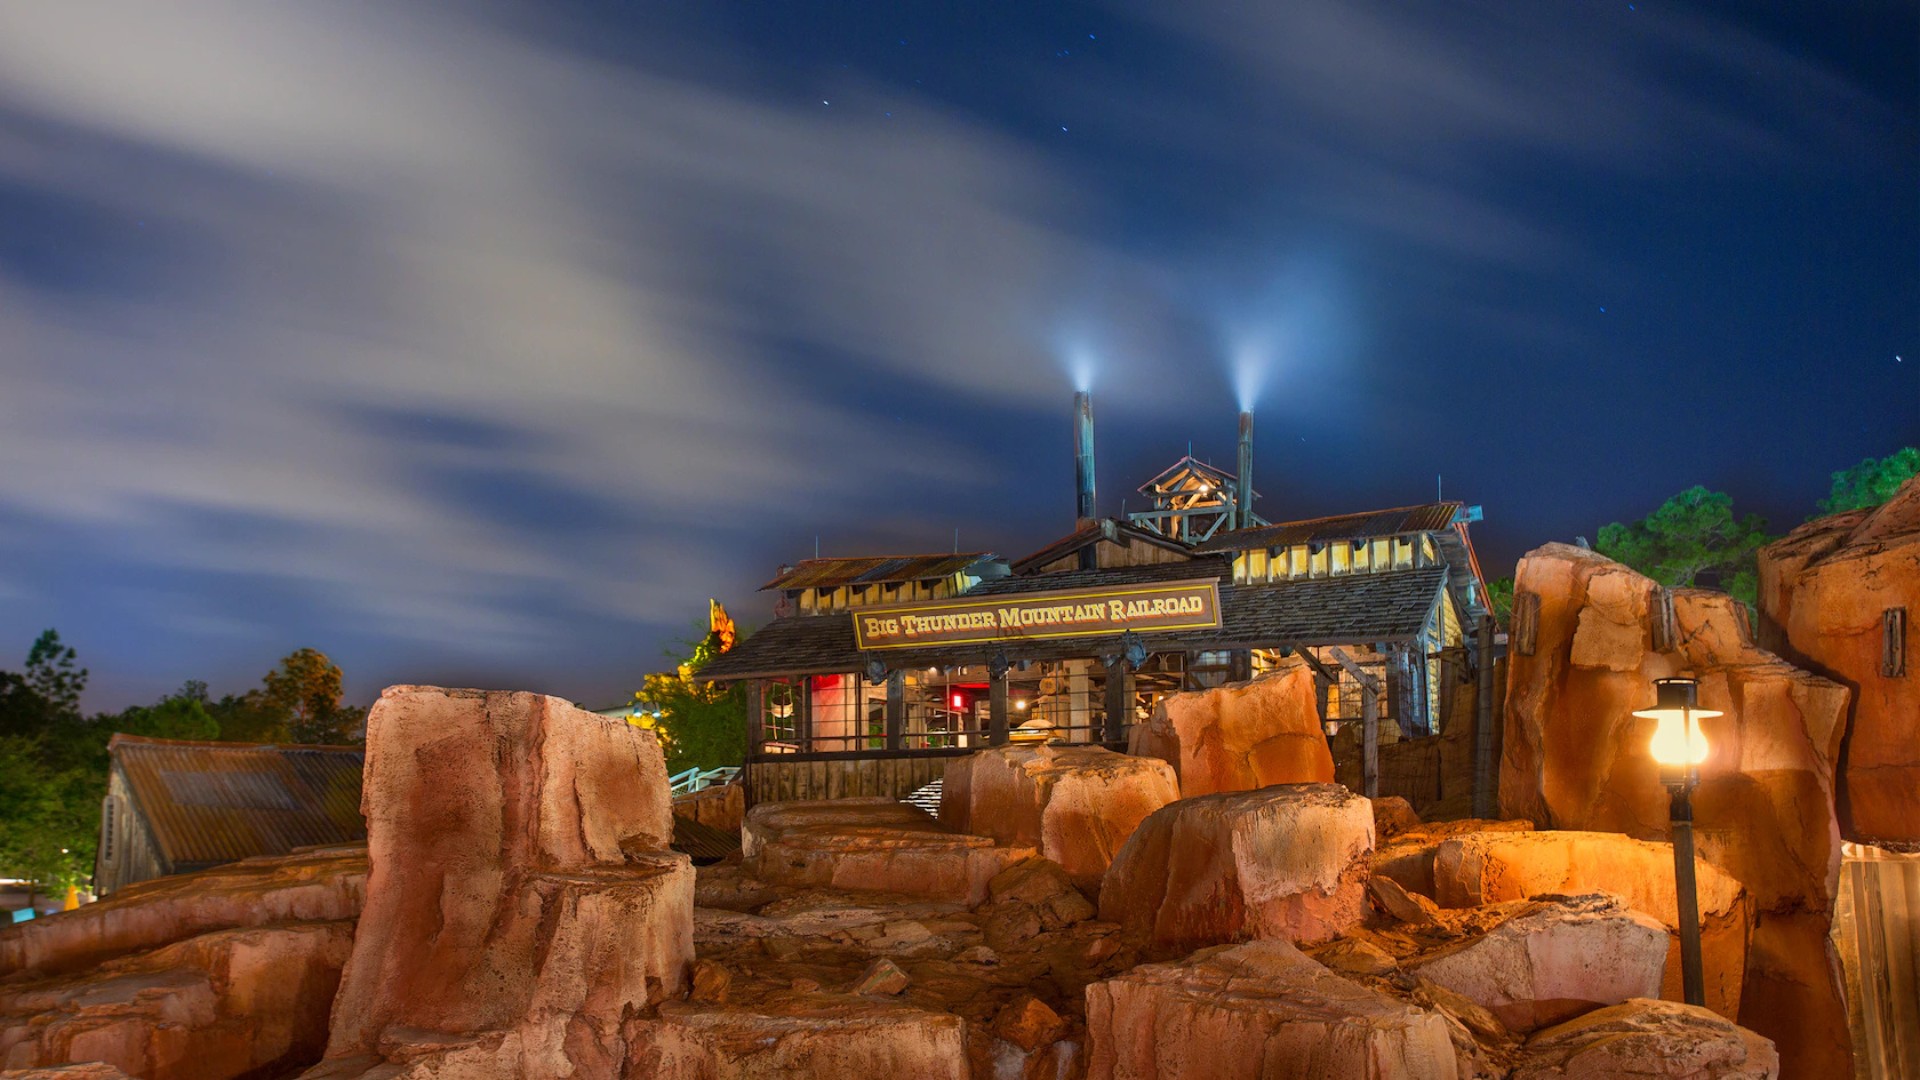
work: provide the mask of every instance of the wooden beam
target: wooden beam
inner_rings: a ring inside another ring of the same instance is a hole
[[[1330,651],[1336,661],[1366,689],[1377,695],[1381,689],[1379,678],[1366,671],[1339,646],[1333,646]]]
[[[1105,743],[1118,742],[1128,736],[1132,718],[1133,676],[1131,667],[1123,657],[1118,657],[1113,664],[1106,665],[1106,717],[1098,741]]]
[[[1379,690],[1373,683],[1362,683],[1362,755],[1361,760],[1363,787],[1363,794],[1370,799],[1377,798],[1379,794]]]
[[[1007,670],[997,665],[991,665],[989,688],[989,721],[988,742],[992,747],[1007,744],[1009,737],[1009,703]]]
[[[888,673],[886,681],[885,746],[888,751],[897,751],[903,748],[905,717],[905,672],[897,669]]]
[[[1296,647],[1291,650],[1293,655],[1297,656],[1309,666],[1316,674],[1329,683],[1337,683],[1337,676],[1321,660],[1305,647]]]

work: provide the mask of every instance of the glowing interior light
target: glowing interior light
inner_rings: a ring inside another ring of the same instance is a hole
[[[1028,706],[1028,702],[1023,699],[1015,701],[1015,706],[1016,710],[1023,711],[1027,710]]]
[[[1203,483],[1199,489],[1200,494],[1205,495],[1211,493],[1211,485],[1207,483]]]
[[[952,706],[956,709],[961,709],[965,707],[965,700],[963,696],[959,694],[954,694],[951,699]]]

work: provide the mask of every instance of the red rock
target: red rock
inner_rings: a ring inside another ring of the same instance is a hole
[[[1012,865],[989,882],[989,896],[994,904],[1020,903],[1030,906],[1048,929],[1058,929],[1095,917],[1096,909],[1078,890],[1059,865],[1045,858],[1036,858]]]
[[[1217,792],[1251,790],[1277,784],[1332,783],[1335,769],[1318,714],[1313,672],[1295,658],[1269,674],[1249,682],[1163,697],[1149,722],[1133,726],[1128,752],[1141,756],[1162,758],[1175,766],[1181,797],[1188,798]]]
[[[1031,994],[1025,994],[1005,1007],[995,1016],[990,1028],[993,1035],[1030,1052],[1056,1042],[1067,1035],[1071,1025],[1055,1011]]]
[[[127,1074],[112,1066],[101,1062],[88,1062],[19,1070],[0,1070],[0,1080],[132,1080]]]
[[[1417,893],[1411,893],[1391,878],[1383,876],[1373,876],[1368,882],[1368,890],[1377,905],[1390,917],[1401,922],[1418,926],[1439,923],[1437,904],[1429,898]]]
[[[1180,791],[1171,765],[1157,759],[1119,754],[1095,745],[1010,744],[953,760],[947,766],[942,787],[940,822],[958,831],[990,836],[1009,844],[1036,848],[1041,854],[1062,866],[1079,887],[1094,892],[1114,854],[1147,815],[1179,797]]]
[[[1653,917],[1631,910],[1616,898],[1592,895],[1581,897],[1553,897],[1519,904],[1514,914],[1485,933],[1429,953],[1405,965],[1409,972],[1438,984],[1489,1010],[1510,1030],[1528,1032],[1591,1010],[1659,992],[1668,943],[1665,928]]]
[[[905,972],[891,960],[883,957],[875,960],[855,982],[849,992],[856,994],[867,995],[877,994],[892,995],[905,991],[910,981]]]
[[[1761,643],[1805,667],[1853,689],[1842,766],[1839,806],[1847,838],[1873,843],[1920,841],[1920,478],[1915,478],[1879,508],[1839,514],[1807,523],[1759,553]],[[1905,609],[1907,622],[1903,674],[1889,675],[1882,670],[1887,610]]]
[[[671,799],[674,815],[732,834],[739,833],[745,813],[745,786],[739,782],[715,785]]]
[[[1101,890],[1101,917],[1145,939],[1151,952],[1164,956],[1211,944],[1271,937],[1307,943],[1328,940],[1360,922],[1365,912],[1366,859],[1373,845],[1373,820],[1368,801],[1332,784],[1300,784],[1183,799],[1157,811],[1138,828],[1109,869]]]
[[[964,1021],[959,1016],[869,999],[811,995],[750,1011],[670,1002],[660,1006],[658,1018],[635,1020],[627,1026],[629,1054],[624,1075],[629,1080],[681,1077],[715,1080],[969,1080]]]
[[[723,965],[710,960],[698,959],[693,964],[689,1000],[713,1004],[722,1004],[726,1002],[731,981],[731,975]]]
[[[1468,833],[1487,831],[1532,831],[1534,825],[1527,821],[1502,821],[1467,819],[1423,824],[1419,827],[1378,842],[1369,862],[1370,875],[1389,877],[1411,892],[1432,897],[1437,895],[1433,875],[1433,857],[1440,844],[1451,837]]]
[[[1458,1075],[1455,1052],[1444,1017],[1363,987],[1331,972],[1284,940],[1267,940],[1231,947],[1203,950],[1178,963],[1145,965],[1087,987],[1088,1080],[1316,1080],[1333,1077],[1421,1080],[1452,1080]]]
[[[367,872],[365,847],[308,849],[284,856],[247,859],[195,873],[157,878],[123,888],[104,900],[52,916],[0,928],[0,979],[27,970],[42,976],[84,969],[112,957],[148,950],[213,931],[291,922],[321,922],[357,918],[363,902]]]
[[[619,1066],[621,1023],[629,1014],[685,991],[692,954],[693,871],[686,856],[665,852],[672,819],[663,759],[653,734],[540,695],[397,686],[386,691],[369,715],[363,808],[368,819],[371,868],[365,907],[335,1005],[325,1076],[353,1075],[351,1062],[368,1056],[433,1061],[434,1075],[493,1069],[516,1075],[612,1075]]]
[[[1420,828],[1423,822],[1406,799],[1399,796],[1384,796],[1371,799],[1378,841],[1382,843],[1391,838]]]
[[[1670,941],[1660,996],[1680,1001],[1682,994],[1673,854],[1670,844],[1634,840],[1616,833],[1553,831],[1514,833],[1471,833],[1450,837],[1437,846],[1433,863],[1434,897],[1447,907],[1468,908],[1554,893],[1572,894],[1601,891],[1621,897],[1630,907],[1659,919],[1669,931]],[[1696,857],[1696,898],[1701,921],[1703,967],[1707,1006],[1730,1020],[1738,1018],[1751,917],[1746,891],[1729,875]]]
[[[1623,832],[1638,839],[1665,840],[1669,837],[1668,798],[1647,748],[1654,722],[1630,715],[1653,702],[1652,678],[1688,672],[1699,678],[1701,705],[1727,714],[1701,721],[1711,751],[1693,802],[1699,855],[1733,876],[1747,891],[1755,914],[1741,994],[1740,1022],[1775,1041],[1788,1076],[1847,1075],[1851,1053],[1837,959],[1828,935],[1838,881],[1840,835],[1835,807],[1835,775],[1849,695],[1845,687],[1791,666],[1750,643],[1744,607],[1726,596],[1701,590],[1673,590],[1671,630],[1655,648],[1663,595],[1650,580],[1585,549],[1549,544],[1520,561],[1515,603],[1538,597],[1534,650],[1510,656],[1501,777],[1502,812],[1549,828]]]
[[[326,1041],[328,1014],[354,932],[350,921],[220,930],[106,962],[87,971],[0,985],[0,1068],[52,1067],[69,1062],[101,1062],[148,1080],[219,1080],[246,1075],[278,1075],[318,1060]]]
[[[972,906],[986,901],[989,881],[1008,866],[1036,855],[1032,847],[1000,844],[989,838],[953,832],[916,807],[883,797],[763,804],[750,810],[742,831],[746,869],[763,880],[783,885],[871,891],[957,900]]]
[[[1526,1044],[1524,1059],[1511,1075],[1511,1080],[1615,1080],[1622,1077],[1669,1078],[1676,1080],[1771,1080],[1781,1075],[1779,1058],[1771,1041],[1703,1009],[1663,1000],[1636,999],[1590,1013],[1536,1033]]]

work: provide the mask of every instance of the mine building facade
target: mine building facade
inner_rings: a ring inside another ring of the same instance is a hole
[[[903,797],[941,775],[948,758],[1012,740],[1094,743],[1125,750],[1131,730],[1167,695],[1254,677],[1296,655],[1314,669],[1328,731],[1365,718],[1389,739],[1431,736],[1456,693],[1473,693],[1490,672],[1474,640],[1490,634],[1484,585],[1467,531],[1479,510],[1453,501],[1271,524],[1253,512],[1251,417],[1242,414],[1237,474],[1185,457],[1140,488],[1147,507],[1125,518],[1093,517],[1092,405],[1082,394],[1075,401],[1076,526],[1052,544],[1012,560],[986,552],[806,560],[785,568],[763,588],[776,594],[776,619],[703,668],[702,677],[746,683],[749,703],[748,794],[751,801],[872,795]]]

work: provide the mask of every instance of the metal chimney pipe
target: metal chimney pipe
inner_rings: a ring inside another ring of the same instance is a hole
[[[1251,528],[1254,524],[1252,504],[1254,499],[1253,484],[1252,411],[1241,411],[1238,420],[1238,475],[1236,528]]]
[[[1095,495],[1096,489],[1093,438],[1093,417],[1090,394],[1083,391],[1074,395],[1074,434],[1077,451],[1076,458],[1076,523],[1083,523],[1095,517]]]

